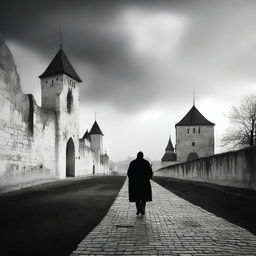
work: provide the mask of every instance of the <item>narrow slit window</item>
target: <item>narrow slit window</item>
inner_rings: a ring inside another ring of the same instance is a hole
[[[68,90],[67,99],[67,109],[68,113],[71,113],[73,106],[73,98],[72,91],[70,90]]]

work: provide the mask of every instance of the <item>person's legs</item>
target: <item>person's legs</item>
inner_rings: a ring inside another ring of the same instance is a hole
[[[143,216],[145,213],[146,201],[142,200],[141,200],[142,214]]]
[[[140,200],[135,202],[136,203],[137,213],[135,214],[139,215],[137,214],[141,213],[142,207],[141,205],[141,201]]]

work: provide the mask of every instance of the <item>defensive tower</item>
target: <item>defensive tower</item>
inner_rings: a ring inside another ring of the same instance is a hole
[[[215,124],[206,119],[198,110],[193,103],[192,107],[189,111],[182,119],[182,120],[175,125],[176,131],[176,147],[177,161],[182,162],[192,160],[201,157],[212,155],[214,154],[214,126]]]
[[[68,176],[75,176],[78,156],[79,154],[79,84],[81,80],[68,59],[65,53],[61,47],[53,59],[44,72],[39,77],[41,80],[41,102],[42,108],[52,110],[56,112],[57,118],[56,141],[56,158],[57,156],[56,165],[57,175],[61,178]]]

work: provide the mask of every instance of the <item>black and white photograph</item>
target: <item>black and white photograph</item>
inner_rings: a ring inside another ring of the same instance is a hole
[[[102,256],[106,255],[241,256],[256,256],[256,0],[16,0],[2,0],[0,4],[0,256]]]

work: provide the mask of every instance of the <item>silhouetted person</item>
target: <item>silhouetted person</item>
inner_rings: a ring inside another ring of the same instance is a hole
[[[143,154],[144,153],[140,152],[137,154],[137,158],[130,163],[127,174],[129,178],[129,201],[131,202],[135,202],[136,204],[137,211],[137,215],[141,213],[143,215],[145,214],[145,210],[146,202],[148,201],[152,201],[152,194],[150,180],[153,174],[152,169],[148,161],[143,158]]]

